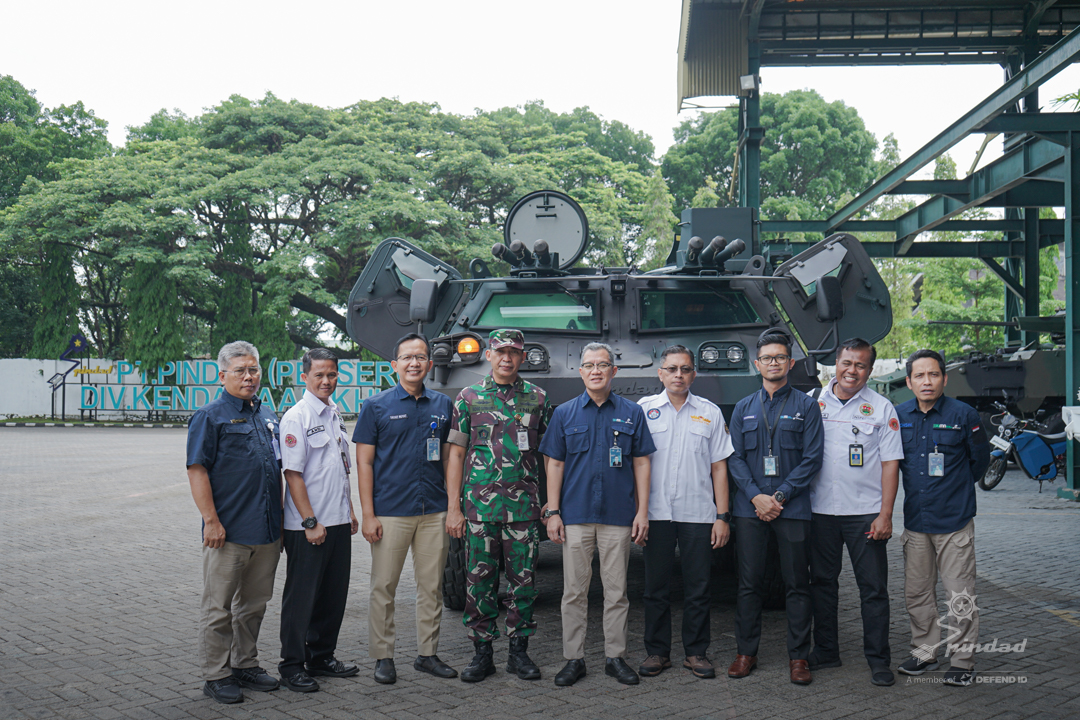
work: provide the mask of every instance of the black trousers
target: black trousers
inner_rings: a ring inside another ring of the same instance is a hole
[[[864,654],[871,667],[889,666],[891,661],[889,638],[890,622],[886,541],[867,543],[865,538],[877,514],[845,516],[816,514],[812,514],[812,533],[810,553],[814,626],[813,634],[816,656],[825,659],[838,658],[838,578],[841,570],[843,549],[846,545],[860,593]]]
[[[645,588],[644,595],[645,617],[644,643],[647,655],[670,656],[672,639],[670,601],[670,579],[678,545],[684,592],[682,624],[682,646],[687,657],[706,655],[710,642],[710,602],[709,587],[712,555],[711,540],[712,523],[689,523],[669,521],[652,521],[649,525],[649,538],[644,550]]]
[[[734,525],[739,584],[736,608],[736,637],[738,654],[757,657],[761,631],[761,614],[764,592],[765,567],[770,533],[775,534],[779,546],[780,568],[786,591],[786,608],[788,623],[787,648],[790,659],[807,659],[809,654],[812,616],[810,591],[809,552],[810,521],[780,518],[767,523],[755,517],[735,517]]]
[[[328,527],[325,541],[317,546],[307,541],[305,532],[285,530],[283,536],[287,559],[287,574],[282,599],[280,636],[282,645],[280,674],[287,677],[303,670],[305,662],[323,662],[333,658],[345,610],[351,570],[351,539],[350,526],[345,524]]]

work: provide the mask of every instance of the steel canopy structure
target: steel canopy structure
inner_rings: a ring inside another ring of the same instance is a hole
[[[1080,113],[1040,113],[1038,87],[1080,57],[1080,0],[955,0],[947,6],[926,0],[861,1],[793,0],[683,0],[679,42],[678,109],[709,107],[704,100],[736,96],[739,103],[738,181],[740,206],[760,208],[760,146],[765,133],[760,122],[760,73],[766,67],[955,64],[995,64],[1003,67],[1005,83],[927,144],[826,219],[790,221],[763,220],[760,229],[765,232],[872,232],[893,234],[894,241],[866,244],[873,257],[977,257],[1005,282],[1007,320],[1018,320],[1019,330],[1010,330],[1010,341],[1025,344],[1037,342],[1039,333],[1054,329],[1066,330],[1066,396],[1070,405],[1080,405],[1080,220]],[[1003,135],[1004,155],[957,181],[913,180],[912,176],[971,134]],[[1039,249],[1064,243],[1066,278],[1066,314],[1064,321],[1039,317]],[[888,194],[926,197],[906,214],[892,220],[866,219],[866,213],[877,200]],[[1001,242],[919,242],[920,234],[930,231],[1002,232]],[[1068,484],[1059,494],[1080,500],[1080,452],[1070,442]],[[1004,218],[970,220],[956,217],[974,207],[1004,208]],[[1040,219],[1041,208],[1064,208],[1064,219]]]

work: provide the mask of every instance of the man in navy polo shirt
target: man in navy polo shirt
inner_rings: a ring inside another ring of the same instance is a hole
[[[650,490],[650,456],[655,450],[642,407],[611,392],[612,381],[617,371],[610,346],[591,342],[583,348],[579,371],[587,391],[556,408],[539,450],[547,457],[548,507],[544,514],[549,538],[563,547],[564,589],[562,602],[563,652],[568,664],[555,676],[555,685],[570,686],[586,674],[584,652],[589,587],[594,552],[599,551],[601,576],[604,589],[605,672],[624,685],[638,684],[639,677],[626,663],[628,601],[626,593],[626,578],[631,540],[644,546],[648,533],[648,505]]]
[[[736,609],[737,657],[728,670],[729,678],[747,677],[756,665],[760,638],[765,566],[770,533],[775,535],[779,549],[781,573],[785,584],[788,625],[787,645],[791,683],[805,685],[811,682],[808,660],[812,619],[809,561],[809,537],[811,516],[810,483],[823,466],[823,422],[817,402],[788,384],[788,374],[793,367],[791,337],[775,327],[763,333],[758,342],[755,365],[762,377],[762,389],[736,403],[729,426],[734,452],[728,459],[728,467],[737,489],[734,500],[734,525],[739,581]]]
[[[943,395],[947,380],[943,356],[925,348],[912,354],[906,364],[907,384],[916,397],[896,407],[905,457],[899,462],[905,492],[903,545],[905,568],[905,600],[910,619],[912,655],[897,668],[902,673],[915,676],[936,668],[940,646],[945,645],[951,668],[944,674],[943,683],[954,686],[970,686],[974,676],[974,644],[978,641],[979,619],[975,593],[976,563],[974,547],[975,484],[985,471],[990,459],[989,443],[977,412],[967,404]],[[947,622],[943,622],[937,612],[936,587],[939,574],[947,596]]]
[[[424,381],[432,365],[428,342],[415,332],[397,341],[392,364],[400,384],[364,401],[354,433],[363,537],[370,543],[372,556],[369,610],[369,655],[377,661],[373,679],[386,685],[396,682],[395,651],[395,593],[406,556],[411,549],[417,586],[416,615],[419,654],[413,668],[443,678],[454,678],[458,674],[437,657],[442,609],[442,575],[450,541],[445,529],[448,503],[444,474],[449,457],[448,437],[453,404],[448,396],[425,388]]]
[[[199,652],[204,694],[222,703],[237,703],[243,700],[242,686],[261,691],[276,690],[279,682],[259,667],[256,645],[267,602],[272,595],[274,578],[280,552],[283,510],[278,419],[274,412],[262,406],[257,396],[261,375],[258,352],[252,344],[240,341],[222,346],[218,356],[219,377],[224,389],[218,398],[196,411],[190,422],[187,443],[187,471],[193,497],[203,519],[202,542],[204,588],[201,607]]]

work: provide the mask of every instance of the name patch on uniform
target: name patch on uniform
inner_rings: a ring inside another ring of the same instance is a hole
[[[874,409],[872,405],[868,403],[862,403],[859,408],[859,412],[864,416],[869,416],[873,414]]]
[[[408,417],[407,414],[401,414],[399,415],[394,415],[390,416],[389,420],[405,419]]]
[[[745,420],[749,420],[756,419],[756,415],[750,415],[748,416],[744,416],[743,419]]]
[[[320,425],[313,427],[307,431],[306,435],[309,437],[317,433],[325,431],[325,426]]]
[[[703,416],[696,416],[692,415],[691,418],[692,421],[699,422],[707,424],[711,424],[711,420]]]
[[[896,431],[900,430],[900,425],[897,418],[890,418],[888,425],[891,430]]]
[[[297,439],[294,435],[290,434],[286,434],[285,441],[285,445],[290,448],[295,447],[297,443]]]
[[[248,422],[247,418],[234,418],[236,419],[231,419],[231,423],[235,424],[246,423]]]
[[[658,408],[653,408],[647,411],[647,418],[651,420],[659,419],[661,412]]]

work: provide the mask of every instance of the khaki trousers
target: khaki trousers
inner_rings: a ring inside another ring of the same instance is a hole
[[[258,666],[257,641],[267,602],[271,597],[281,546],[280,541],[259,545],[244,545],[228,542],[218,549],[203,547],[203,573],[204,585],[201,604],[199,651],[200,669],[204,680],[211,681],[229,677],[232,670]]]
[[[369,613],[369,657],[376,659],[394,658],[396,633],[395,616],[395,596],[398,583],[408,552],[412,551],[414,574],[416,582],[416,618],[418,654],[428,656],[437,654],[443,602],[442,584],[443,572],[449,546],[449,537],[445,530],[446,511],[418,516],[402,517],[382,516],[378,518],[383,528],[382,539],[370,545],[372,560],[370,582]]]
[[[631,527],[596,524],[572,524],[565,526],[566,541],[563,547],[564,589],[562,601],[563,649],[565,660],[583,659],[587,624],[588,593],[592,575],[592,563],[595,551],[599,550],[600,570],[604,596],[603,621],[606,658],[622,658],[626,656],[628,619],[627,574],[631,540]]]
[[[955,533],[929,534],[904,530],[902,538],[905,566],[905,601],[910,618],[912,655],[923,661],[935,660],[943,645],[953,668],[970,669],[974,667],[973,645],[978,641],[979,623],[975,592],[976,564],[974,546],[974,519]],[[947,614],[939,620],[936,592],[939,573],[946,593]]]

